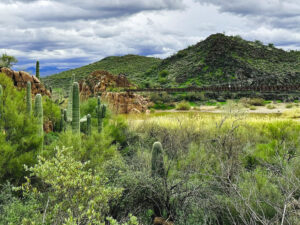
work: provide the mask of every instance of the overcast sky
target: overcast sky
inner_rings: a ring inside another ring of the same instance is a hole
[[[78,67],[97,61],[107,56],[115,55],[138,54],[163,58],[173,54],[177,51],[202,40],[214,33],[223,32],[229,35],[239,35],[248,40],[260,40],[266,43],[273,43],[278,47],[286,49],[300,49],[300,0],[294,0],[0,0],[0,52],[16,56],[19,62],[14,69],[30,71],[34,74],[35,60],[40,60],[42,76],[52,74],[60,71]]]

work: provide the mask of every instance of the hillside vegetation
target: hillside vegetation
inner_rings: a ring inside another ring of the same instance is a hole
[[[75,74],[76,80],[80,80],[96,70],[104,70],[116,75],[121,73],[128,75],[128,79],[135,83],[141,83],[143,75],[146,71],[153,67],[157,66],[161,61],[161,59],[151,57],[147,57],[135,55],[127,55],[125,56],[113,56],[105,58],[102,60],[82,67],[66,71],[43,78],[41,79],[47,86],[51,86],[53,88],[59,88],[68,87],[71,80],[72,74]]]
[[[264,45],[259,41],[252,42],[244,40],[238,36],[226,36],[223,34],[213,34],[205,40],[178,52],[178,53],[162,61],[158,67],[148,72],[149,80],[163,86],[189,86],[193,85],[200,86],[210,84],[218,84],[231,82],[234,83],[251,85],[266,84],[282,84],[300,82],[300,51],[292,51],[288,52],[274,47],[273,44]]]
[[[275,48],[273,44],[264,45],[259,41],[252,42],[244,40],[238,36],[227,36],[223,34],[215,34],[210,36],[205,40],[178,52],[172,56],[162,60],[154,58],[132,55],[117,57],[108,57],[98,62],[76,69],[67,71],[44,78],[43,81],[48,85],[54,87],[63,87],[70,78],[72,73],[75,73],[77,80],[96,70],[106,70],[114,74],[124,73],[128,75],[129,80],[135,84],[142,87],[158,86],[169,87],[176,87],[199,86],[213,84],[233,83],[245,85],[274,84],[300,83],[300,51],[285,51],[281,49]]]

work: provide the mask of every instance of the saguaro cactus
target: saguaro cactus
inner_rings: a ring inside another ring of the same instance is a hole
[[[163,157],[163,150],[162,146],[160,142],[156,142],[153,144],[152,153],[152,161],[151,159],[152,167],[151,165],[152,172],[152,176],[157,176],[162,177],[165,175],[165,171]]]
[[[32,109],[32,104],[31,89],[31,83],[29,80],[27,83],[27,92],[26,99],[27,111],[28,115],[31,115]]]
[[[61,109],[61,115],[60,124],[60,128],[61,132],[65,131],[65,124],[64,115],[64,111],[65,110]]]
[[[1,85],[0,86],[0,120],[2,119],[2,117],[3,111],[2,113],[3,109],[3,89]],[[1,124],[1,120],[0,122],[0,126]]]
[[[70,87],[68,99],[67,114],[67,119],[69,123],[72,119],[72,109],[73,93],[73,84],[75,81],[75,76],[73,73],[72,76]]]
[[[102,129],[102,123],[104,117],[105,119],[106,111],[106,106],[104,105],[100,105],[100,108],[98,104],[97,110],[96,108],[98,123],[98,133],[101,133]]]
[[[65,108],[63,112],[64,116],[64,121],[67,122],[68,121],[67,116],[67,110]]]
[[[39,80],[40,78],[40,70],[39,61],[37,61],[36,64],[36,76]]]
[[[34,111],[34,115],[37,119],[38,127],[38,135],[42,137],[43,135],[43,111],[42,98],[41,94],[37,94],[35,97],[35,104]]]
[[[79,90],[79,86],[77,82],[74,82],[73,85],[73,90],[72,107],[72,130],[74,134],[77,133],[77,134],[80,133],[80,107]]]
[[[91,134],[91,116],[89,113],[87,116],[87,135],[90,136]]]

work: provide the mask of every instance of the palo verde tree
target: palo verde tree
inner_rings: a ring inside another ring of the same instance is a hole
[[[18,62],[18,61],[14,56],[10,56],[5,53],[3,54],[2,55],[0,59],[0,67],[6,67],[11,68],[14,64]]]
[[[36,161],[36,156],[41,143],[41,139],[37,134],[37,126],[36,119],[28,116],[27,111],[26,97],[26,92],[23,90],[17,90],[9,77],[4,74],[0,74],[0,84],[3,88],[1,100],[1,113],[0,126],[2,131],[0,133],[0,182],[3,182],[7,180],[11,181],[12,183],[23,182],[23,178],[25,174],[24,168],[24,164],[33,165]]]

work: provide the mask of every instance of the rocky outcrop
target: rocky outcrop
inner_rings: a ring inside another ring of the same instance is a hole
[[[89,98],[87,97],[98,95],[96,94],[104,92],[110,88],[112,89],[115,88],[128,88],[133,86],[128,80],[125,75],[121,74],[117,76],[113,75],[106,71],[96,71],[92,73],[89,76],[83,80],[79,81],[80,92],[81,96],[82,99]]]
[[[139,113],[146,112],[148,107],[149,102],[150,101],[145,98],[139,95],[131,93],[125,92],[103,92],[101,96],[102,99],[107,102],[109,106],[114,112],[122,114],[135,113]]]
[[[1,69],[0,67],[0,73],[4,73],[5,74],[13,80],[15,86],[19,88],[26,88],[28,80],[29,81],[30,81],[32,85],[31,86],[32,90],[31,90],[33,95],[40,94],[44,95],[51,96],[50,92],[48,91],[40,81],[39,79],[34,76],[33,76],[26,72],[22,71],[18,72],[19,71],[15,71],[9,68],[2,67]]]

